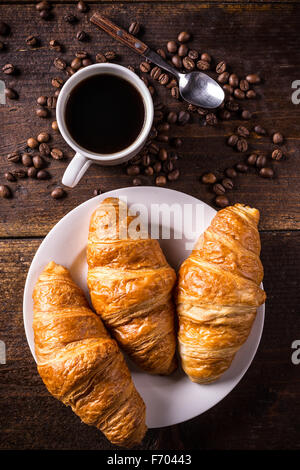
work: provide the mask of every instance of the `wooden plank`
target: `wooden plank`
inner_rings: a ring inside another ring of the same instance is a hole
[[[231,201],[248,203],[257,206],[262,212],[261,229],[300,229],[300,212],[298,192],[300,169],[298,164],[299,150],[299,129],[300,107],[291,103],[291,82],[300,76],[300,54],[298,28],[300,17],[300,4],[211,5],[198,3],[150,4],[91,5],[90,14],[98,8],[126,28],[134,17],[145,26],[144,41],[154,48],[161,46],[183,29],[189,29],[194,35],[193,47],[210,53],[217,61],[224,58],[240,76],[254,70],[260,73],[266,83],[256,88],[262,98],[246,104],[254,111],[255,120],[266,127],[270,132],[280,129],[286,137],[287,158],[274,166],[276,173],[274,180],[262,180],[255,175],[238,177],[236,188],[230,194]],[[12,26],[12,34],[6,41],[9,45],[7,53],[1,53],[0,65],[11,61],[22,71],[17,77],[0,77],[19,91],[20,99],[0,107],[1,138],[0,145],[0,176],[10,167],[4,156],[17,148],[24,149],[27,138],[45,129],[49,130],[51,120],[42,120],[35,117],[36,99],[38,95],[51,93],[51,77],[61,75],[52,64],[57,53],[48,49],[49,39],[58,39],[65,47],[64,59],[70,61],[78,49],[84,48],[94,56],[100,50],[114,49],[118,52],[121,64],[138,66],[139,58],[119,44],[113,43],[111,38],[89,24],[88,15],[84,15],[76,28],[65,24],[62,19],[67,7],[60,5],[55,6],[55,21],[43,22],[36,15],[32,5],[15,5],[13,9],[8,5],[1,4],[0,16]],[[69,192],[68,197],[60,201],[52,201],[48,194],[60,182],[65,168],[73,153],[62,141],[61,136],[55,136],[52,143],[64,149],[67,159],[51,163],[52,179],[43,183],[28,179],[12,184],[15,194],[12,200],[1,200],[1,214],[0,237],[29,236],[44,236],[61,217],[80,203],[91,197],[95,188],[101,188],[105,191],[132,185],[132,178],[127,175],[122,167],[108,167],[92,166],[77,187]],[[184,144],[180,152],[183,158],[178,162],[182,176],[177,182],[169,183],[168,187],[188,193],[211,204],[214,196],[208,188],[198,182],[200,177],[207,170],[215,171],[220,176],[223,169],[241,160],[241,156],[225,145],[226,138],[240,122],[236,118],[215,128],[209,128],[199,124],[199,118],[193,116],[193,122],[185,127],[173,126],[171,135],[184,137]],[[172,101],[166,91],[160,87],[158,91],[161,99],[173,110],[185,109],[185,104]],[[38,34],[42,46],[32,52],[25,44],[25,38],[30,34]],[[91,35],[91,42],[79,43],[74,36],[80,27]],[[269,147],[269,138],[265,141],[252,139],[252,149]],[[152,180],[145,179],[145,184],[153,184]]]
[[[264,332],[258,352],[248,372],[234,391],[215,407],[203,415],[177,426],[149,431],[140,449],[299,449],[300,404],[298,399],[300,391],[299,368],[291,363],[291,344],[297,337],[300,296],[298,277],[300,258],[300,238],[297,232],[262,232],[262,258],[265,270],[264,285],[268,296]],[[22,316],[22,298],[24,282],[31,260],[41,241],[36,239],[0,240],[0,260],[2,271],[0,286],[1,304],[0,327],[0,339],[7,344],[7,365],[0,365],[0,449],[114,449],[97,430],[84,425],[72,412],[49,395],[37,373],[36,368],[25,338]]]

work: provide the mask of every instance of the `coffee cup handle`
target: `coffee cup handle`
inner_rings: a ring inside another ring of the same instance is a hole
[[[83,156],[77,152],[71,161],[66,169],[62,179],[62,183],[66,186],[71,188],[75,187],[80,180],[91,164],[91,160]]]

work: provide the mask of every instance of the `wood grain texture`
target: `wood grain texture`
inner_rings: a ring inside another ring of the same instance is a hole
[[[16,88],[21,98],[0,107],[1,140],[0,145],[0,175],[9,168],[4,155],[10,152],[25,147],[26,139],[44,129],[49,129],[51,120],[35,118],[36,99],[40,94],[51,94],[51,77],[65,75],[54,68],[53,61],[56,56],[61,56],[70,62],[77,49],[85,49],[94,56],[100,50],[113,49],[118,52],[120,64],[139,66],[139,57],[90,24],[89,17],[97,9],[125,28],[135,18],[144,25],[145,32],[140,38],[152,47],[157,48],[176,36],[180,30],[187,29],[194,35],[193,47],[211,53],[215,60],[225,59],[239,75],[254,71],[260,73],[266,83],[256,88],[261,98],[246,105],[254,111],[255,121],[265,126],[270,132],[280,129],[287,138],[284,149],[288,156],[283,161],[275,165],[275,179],[266,181],[255,176],[238,176],[236,188],[230,194],[231,201],[253,204],[262,211],[261,228],[266,229],[300,229],[300,207],[297,183],[300,177],[299,156],[299,129],[300,107],[291,103],[291,82],[300,77],[300,54],[298,28],[300,17],[300,4],[247,4],[213,5],[194,3],[179,3],[175,5],[167,3],[144,4],[118,4],[92,5],[88,14],[80,16],[80,22],[77,26],[66,25],[62,19],[64,12],[72,10],[72,5],[54,5],[55,20],[42,22],[37,15],[32,4],[10,6],[1,3],[0,16],[11,25],[11,36],[4,40],[8,43],[8,52],[0,54],[0,65],[12,61],[22,73],[15,77],[0,76],[10,86]],[[77,187],[69,192],[68,197],[60,201],[53,201],[49,196],[51,191],[60,181],[65,168],[73,153],[62,141],[61,136],[55,136],[51,144],[60,146],[65,151],[66,159],[59,162],[51,162],[52,179],[43,183],[27,179],[11,185],[15,195],[13,199],[1,201],[1,214],[0,237],[29,236],[44,236],[61,217],[80,203],[91,197],[95,187],[106,191],[132,185],[132,177],[127,176],[122,166],[108,167],[92,166]],[[216,128],[199,125],[199,117],[193,117],[193,122],[184,127],[174,125],[171,131],[171,135],[184,137],[184,144],[180,152],[182,156],[179,165],[182,175],[177,182],[169,183],[168,187],[189,193],[211,204],[214,196],[207,187],[199,183],[200,176],[207,170],[215,171],[220,176],[223,169],[240,161],[242,156],[225,145],[226,138],[240,122],[235,119],[221,124]],[[185,109],[185,104],[172,101],[167,91],[157,84],[158,93],[171,110]],[[25,38],[30,34],[37,34],[41,41],[40,47],[32,51],[25,43]],[[49,50],[48,43],[50,39],[58,39],[65,47],[64,55]],[[90,34],[91,42],[80,43],[74,38],[78,29],[84,29]],[[252,149],[270,147],[267,139],[252,139]]]
[[[149,431],[139,449],[299,449],[300,404],[298,399],[300,391],[299,368],[291,363],[291,344],[297,337],[297,330],[292,326],[298,324],[300,296],[298,285],[298,276],[300,260],[300,238],[297,232],[262,232],[262,259],[265,270],[264,286],[268,295],[264,331],[258,352],[250,368],[241,382],[223,401],[203,415],[177,426]],[[85,425],[67,408],[50,396],[37,373],[35,364],[26,341],[22,317],[22,302],[23,288],[28,268],[40,241],[36,239],[0,240],[0,261],[3,273],[0,285],[1,304],[0,327],[0,339],[7,344],[7,365],[0,365],[0,449],[114,449],[98,431]]]

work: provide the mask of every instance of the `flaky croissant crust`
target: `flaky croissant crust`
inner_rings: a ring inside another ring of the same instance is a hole
[[[34,307],[34,317],[33,324],[38,371],[50,393],[72,409],[86,424],[97,426],[113,444],[130,447],[140,443],[146,431],[145,420],[145,406],[132,381],[130,373],[116,342],[109,336],[100,319],[90,309],[82,291],[73,281],[67,269],[50,261],[39,278],[33,291]]]
[[[148,372],[158,374],[170,374],[176,366],[175,355],[176,342],[174,326],[174,308],[172,298],[172,291],[176,278],[175,272],[168,264],[157,241],[147,237],[136,239],[130,237],[128,231],[131,224],[136,218],[128,215],[127,206],[124,202],[116,198],[106,198],[100,205],[91,217],[87,251],[88,271],[88,285],[93,305],[95,309],[118,342],[130,357],[142,368]]]
[[[178,335],[179,347],[183,368],[193,382],[204,383],[214,381],[229,367],[235,354],[248,337],[255,317],[257,307],[265,301],[265,293],[259,286],[263,277],[263,268],[259,257],[261,245],[257,227],[259,220],[259,214],[258,210],[239,204],[220,210],[209,227],[199,239],[192,253],[183,263],[179,271],[177,295],[177,310],[179,317],[179,331]]]

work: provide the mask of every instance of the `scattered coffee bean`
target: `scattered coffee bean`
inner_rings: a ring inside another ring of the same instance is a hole
[[[5,179],[10,182],[14,182],[16,181],[16,177],[12,174],[14,173],[8,172],[7,171],[4,175]]]
[[[228,198],[224,195],[220,195],[215,198],[215,205],[221,208],[223,208],[227,207],[230,203]]]
[[[229,120],[231,116],[231,115],[230,111],[229,111],[225,109],[222,109],[219,111],[219,115],[220,119],[225,120]]]
[[[258,125],[257,124],[254,128],[254,131],[259,135],[266,135],[266,131],[262,126]]]
[[[186,32],[187,31],[183,31],[179,33],[177,39],[180,43],[184,43],[188,42],[191,38],[191,37],[190,33]]]
[[[180,111],[178,115],[178,123],[182,125],[186,125],[189,122],[190,118],[190,113],[187,111]]]
[[[140,31],[140,24],[136,21],[135,21],[131,23],[128,30],[130,34],[134,35],[138,35]]]
[[[225,188],[222,184],[218,183],[217,183],[213,185],[212,189],[215,194],[220,195],[224,194],[226,192]]]
[[[80,0],[77,4],[77,9],[82,13],[84,13],[88,11],[88,7],[86,3],[82,0]]]
[[[117,55],[115,51],[109,50],[111,51],[106,51],[104,54],[107,60],[111,61],[116,59],[117,57]]]
[[[14,152],[9,154],[8,153],[7,158],[6,156],[8,162],[17,163],[20,161],[20,156],[18,152]]]
[[[37,169],[33,166],[29,168],[28,168],[27,172],[27,176],[31,178],[35,178],[37,174]]]
[[[178,116],[176,112],[172,111],[168,113],[167,118],[167,122],[170,124],[175,124],[177,122]]]
[[[73,59],[70,65],[73,70],[78,70],[82,65],[82,60],[76,57],[76,58]]]
[[[151,159],[149,155],[150,154],[145,154],[144,156],[143,154],[142,161],[142,165],[146,167],[150,165],[151,161]]]
[[[266,167],[264,167],[260,169],[259,174],[261,177],[266,178],[272,178],[274,176],[274,172],[272,168]]]
[[[201,179],[204,184],[215,184],[217,179],[215,174],[211,173],[207,173],[203,175]]]
[[[178,48],[177,43],[174,41],[169,41],[167,44],[167,48],[168,52],[172,53],[176,53]]]
[[[39,146],[39,152],[41,156],[46,156],[50,155],[50,148],[48,144],[46,143],[41,143]]]
[[[59,130],[58,126],[57,121],[53,121],[51,125],[51,126],[54,131],[58,131]]]
[[[235,88],[236,87],[239,85],[239,79],[237,75],[233,73],[234,74],[230,74],[229,78],[228,82],[229,80],[229,85],[230,85]]]
[[[41,96],[37,98],[37,103],[41,106],[45,106],[47,103],[47,96]]]
[[[241,173],[247,173],[248,169],[248,165],[244,163],[239,163],[235,165],[236,170]]]
[[[247,110],[243,110],[241,114],[242,119],[247,120],[251,119],[252,115],[252,113],[251,112]]]
[[[78,31],[76,35],[76,39],[79,41],[83,41],[87,40],[88,36],[86,32],[82,30],[80,31]]]
[[[189,51],[188,46],[185,44],[181,44],[178,49],[178,54],[180,57],[184,57],[187,56],[187,55]]]
[[[178,86],[178,83],[176,79],[171,79],[171,80],[166,86],[167,89],[172,89],[174,87]]]
[[[61,88],[63,86],[64,82],[62,78],[58,77],[54,77],[51,81],[52,86],[56,88]]]
[[[218,63],[216,67],[216,72],[219,74],[221,74],[225,72],[227,67],[227,66],[226,62],[222,61]]]
[[[157,129],[160,132],[168,132],[170,128],[170,124],[168,122],[164,122],[160,124]]]
[[[187,56],[183,58],[183,64],[184,68],[188,71],[190,71],[194,70],[195,66],[195,63],[193,59],[192,59],[188,56]]]
[[[55,58],[53,63],[54,63],[55,68],[58,70],[62,70],[66,69],[67,64],[66,63],[62,58],[57,58],[59,57]]]
[[[5,64],[2,68],[3,73],[9,75],[11,75],[15,73],[15,66],[13,64],[9,63],[7,64]]]
[[[224,84],[223,87],[223,89],[227,96],[232,95],[234,90],[232,86],[228,84]]]
[[[82,66],[85,67],[91,65],[93,63],[91,59],[89,58],[84,58],[86,59],[82,59]]]
[[[225,175],[229,178],[235,178],[237,175],[237,173],[235,169],[233,168],[227,168],[225,171]]]
[[[39,155],[37,154],[35,155],[34,155],[32,159],[33,165],[36,169],[40,169],[44,167],[45,166],[45,162],[43,158]]]
[[[65,15],[64,16],[64,21],[70,24],[73,24],[77,22],[78,20],[76,16],[73,14],[69,13]]]
[[[51,14],[49,10],[42,10],[42,12],[41,10],[39,14],[41,18],[41,19],[45,20],[49,20],[51,18]]]
[[[159,176],[157,176],[155,180],[155,184],[158,186],[162,186],[166,184],[167,180],[165,176],[161,175]]]
[[[179,169],[175,169],[171,171],[170,171],[167,176],[168,180],[171,181],[175,181],[179,178],[180,174],[180,173]]]
[[[150,93],[150,94],[152,97],[155,93],[155,88],[151,85],[149,85],[148,89]]]
[[[143,61],[142,63],[141,61],[140,68],[141,72],[146,73],[148,73],[150,71],[151,67],[150,63],[149,63],[145,61]]]
[[[210,69],[210,62],[209,62],[205,60],[201,59],[202,60],[197,61],[197,64],[196,65],[198,69],[202,71],[206,71]]]
[[[101,194],[102,192],[100,188],[97,189],[96,188],[93,192],[93,195],[96,196]]]
[[[249,130],[244,126],[239,126],[236,131],[237,134],[242,137],[248,137],[250,134]]]
[[[246,98],[251,99],[257,98],[256,97],[257,95],[255,91],[253,90],[248,90],[246,93]]]
[[[164,59],[166,59],[166,55],[165,51],[161,48],[158,48],[160,49],[156,49],[158,50],[156,51],[158,55],[159,55]]]
[[[39,133],[37,137],[37,141],[40,143],[44,143],[49,141],[50,137],[50,135],[46,132],[43,132]]]
[[[192,59],[192,60],[196,60],[198,59],[199,55],[198,51],[194,50],[190,50],[188,53],[188,57]],[[201,56],[201,60],[206,60],[206,59]],[[211,62],[209,61],[207,60],[207,62]]]
[[[235,98],[239,99],[243,99],[245,98],[245,94],[244,91],[240,90],[242,89],[236,88],[233,93]]]
[[[258,155],[254,153],[253,153],[249,155],[247,159],[247,163],[251,166],[255,166],[257,161]]]
[[[5,185],[0,185],[0,197],[3,198],[10,198],[12,195],[11,188],[10,190],[9,186]]]
[[[171,142],[171,146],[177,148],[181,147],[182,143],[182,140],[178,137],[176,138],[172,138],[170,144]]]
[[[19,98],[18,94],[14,89],[10,88],[6,88],[5,91],[5,96],[9,99],[15,100]]]
[[[168,158],[168,153],[166,149],[164,148],[160,148],[158,156],[161,162],[162,161],[166,161]]]
[[[260,83],[261,79],[260,78],[257,74],[250,74],[246,76],[246,80],[251,84],[256,84]]]
[[[131,165],[127,167],[127,171],[126,169],[128,175],[133,176],[138,175],[140,172],[140,167],[137,165]]]
[[[95,58],[97,63],[103,63],[107,62],[107,60],[104,54],[100,52],[98,53],[97,53]],[[150,63],[149,65],[149,71],[150,69]]]
[[[167,134],[163,134],[161,133],[157,135],[156,139],[161,142],[167,143],[169,140],[169,136]]]
[[[142,180],[140,178],[136,177],[134,179],[133,177],[132,183],[134,186],[138,186],[142,185]]]
[[[22,164],[27,167],[33,166],[32,165],[32,158],[30,154],[26,153],[24,153],[21,158]]]
[[[155,173],[159,173],[161,171],[162,167],[162,165],[160,161],[158,161],[153,165],[153,169]]]
[[[144,173],[148,176],[152,176],[154,173],[154,171],[152,167],[150,166],[149,166],[145,168]]]
[[[218,124],[218,120],[216,115],[213,113],[208,113],[205,117],[206,123],[209,125],[214,126]]]
[[[159,79],[158,79],[160,84],[164,86],[169,82],[169,77],[166,73],[162,73],[159,77]]]
[[[63,157],[63,153],[60,149],[56,148],[52,148],[54,149],[51,149],[51,155],[53,159],[57,160],[61,160]]]
[[[20,179],[26,178],[27,176],[27,171],[23,169],[15,169],[17,170],[13,170],[12,173],[15,177],[15,178]]]
[[[230,111],[235,112],[239,110],[239,105],[236,101],[232,99],[228,99],[225,103],[226,108]],[[230,98],[232,98],[231,96]]]
[[[237,142],[236,147],[239,152],[246,152],[248,149],[248,144],[245,138],[239,138]]]
[[[38,141],[34,138],[32,137],[28,139],[27,142],[27,146],[31,148],[32,149],[36,148],[37,146],[38,148]]]
[[[257,168],[261,168],[265,166],[267,162],[266,156],[264,155],[258,155],[257,159],[255,164]]]
[[[239,85],[240,89],[244,92],[247,92],[249,89],[249,82],[247,80],[243,79],[241,80],[240,81]]]
[[[229,190],[233,189],[234,185],[233,181],[229,178],[224,178],[221,183],[222,183],[223,187],[227,190]]]
[[[201,59],[207,61],[207,62],[211,62],[211,60],[212,60],[210,55],[207,53],[205,52],[201,54]]]
[[[229,137],[227,140],[227,144],[232,147],[234,147],[237,143],[239,139],[237,135],[234,134],[230,136]]]
[[[58,187],[54,189],[53,189],[51,193],[51,197],[55,199],[59,199],[63,198],[66,194],[65,190],[63,188],[59,187]]]
[[[6,36],[10,33],[10,29],[9,25],[2,21],[0,21],[0,35],[2,36]]]
[[[172,60],[173,65],[177,68],[179,69],[182,68],[182,60],[180,56],[178,55],[174,55],[171,60]]]
[[[179,87],[177,86],[173,87],[171,89],[171,96],[175,99],[179,99],[180,96]]]
[[[38,44],[38,40],[36,36],[31,35],[27,37],[25,41],[27,45],[30,45],[28,46],[33,47],[37,45]]]
[[[45,108],[40,108],[36,109],[36,115],[39,117],[44,118],[48,117],[48,110]]]
[[[224,84],[228,82],[229,74],[228,72],[223,72],[218,75],[217,80],[219,83]]]
[[[283,140],[283,135],[281,133],[277,132],[275,133],[274,133],[272,137],[273,143],[277,145],[282,143],[284,139]]]
[[[47,102],[47,107],[50,109],[55,109],[56,107],[57,102],[57,98],[54,96],[50,96],[52,97],[48,97]]]
[[[36,8],[38,11],[49,10],[50,10],[51,6],[49,2],[45,0],[42,1],[36,4]]]
[[[39,170],[36,175],[37,179],[41,180],[45,180],[49,179],[51,175],[50,174],[47,170]]]
[[[281,149],[275,149],[272,153],[272,159],[278,161],[282,159],[283,155],[283,153]]]

